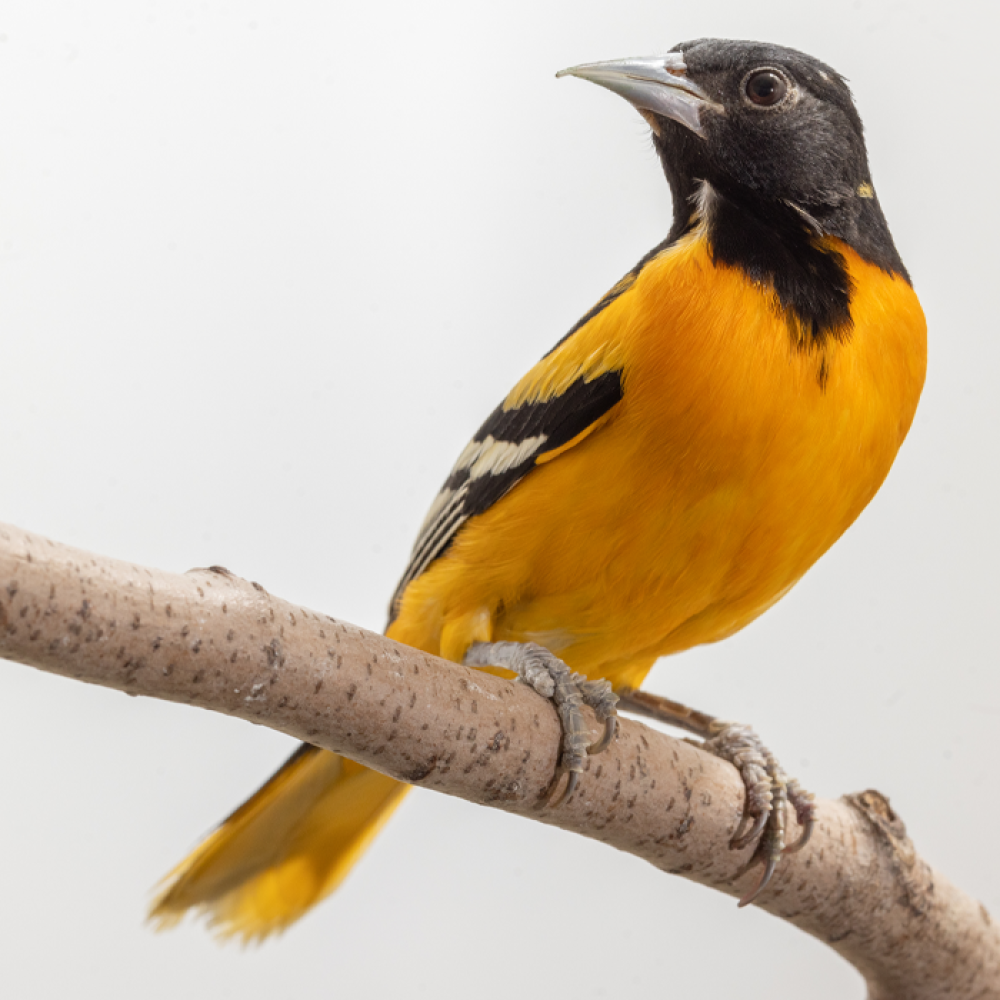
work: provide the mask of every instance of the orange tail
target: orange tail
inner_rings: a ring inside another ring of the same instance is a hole
[[[222,936],[240,936],[246,944],[282,931],[339,885],[407,791],[408,786],[341,756],[303,744],[269,781],[233,813],[166,877],[149,913],[158,930],[172,926],[189,910],[205,914]]]

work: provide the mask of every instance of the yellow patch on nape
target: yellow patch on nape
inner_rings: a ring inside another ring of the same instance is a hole
[[[864,182],[858,187],[857,192],[858,196],[864,199],[870,199],[874,198],[874,190],[871,184]]]

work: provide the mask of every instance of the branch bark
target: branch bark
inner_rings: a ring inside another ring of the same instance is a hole
[[[733,768],[690,745],[625,719],[610,750],[590,760],[578,791],[558,809],[544,806],[557,763],[560,732],[555,712],[527,687],[439,659],[322,614],[290,604],[216,566],[173,575],[82,552],[0,524],[0,656],[83,681],[218,711],[254,722],[346,755],[401,780],[559,826],[644,858],[658,868],[738,897],[757,873],[738,874],[751,853],[727,848],[742,813],[742,787]],[[1000,1000],[1000,930],[983,906],[956,888],[917,855],[902,823],[879,792],[869,791],[818,804],[818,824],[809,846],[783,863],[757,905],[829,944],[866,977],[871,1000]]]

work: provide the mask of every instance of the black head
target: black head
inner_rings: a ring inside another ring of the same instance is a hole
[[[822,236],[838,236],[868,261],[889,272],[907,277],[877,200],[871,178],[860,119],[845,79],[821,61],[795,50],[765,43],[703,39],[680,44],[662,56],[585,65],[562,71],[600,84],[628,99],[647,120],[674,197],[674,224],[670,238],[675,239],[710,211],[709,236],[717,260],[743,267],[753,279],[770,281],[784,302],[782,282],[796,279],[805,252],[826,276],[809,292],[841,301],[829,316],[814,315],[807,322],[816,330],[849,325],[849,284],[841,263],[822,246]]]
[[[794,50],[767,44],[699,39],[674,48],[682,56],[687,77],[706,95],[699,114],[701,135],[664,115],[649,114],[656,144],[669,175],[688,183],[698,176],[724,192],[749,193],[768,200],[787,200],[822,213],[871,198],[871,181],[861,122],[845,80],[834,70],[818,60]]]

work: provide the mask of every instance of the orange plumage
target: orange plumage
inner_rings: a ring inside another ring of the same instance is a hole
[[[670,238],[623,279],[574,330],[522,378],[465,450],[431,510],[394,603],[389,637],[458,662],[474,641],[538,642],[588,677],[637,688],[658,657],[727,637],[748,624],[786,593],[855,520],[882,484],[913,419],[926,371],[925,320],[874,197],[857,116],[844,83],[828,66],[794,51],[747,43],[700,41],[657,60],[630,60],[572,71],[626,95],[646,116],[675,195],[675,219]],[[166,925],[189,909],[205,910],[223,931],[253,940],[282,929],[335,888],[402,797],[406,786],[329,753],[305,747],[168,877],[151,916]]]
[[[855,285],[854,330],[844,342],[831,341],[821,352],[794,347],[785,318],[773,308],[769,290],[748,284],[736,269],[713,267],[703,233],[695,232],[646,265],[630,289],[529,372],[507,398],[511,405],[559,392],[559,372],[590,378],[616,367],[623,371],[624,397],[592,434],[537,469],[496,505],[464,526],[451,549],[408,587],[389,637],[459,662],[472,641],[535,641],[556,653],[574,669],[619,686],[637,687],[658,657],[726,637],[746,625],[782,596],[854,521],[881,485],[912,421],[925,374],[925,322],[913,288],[841,247]]]

